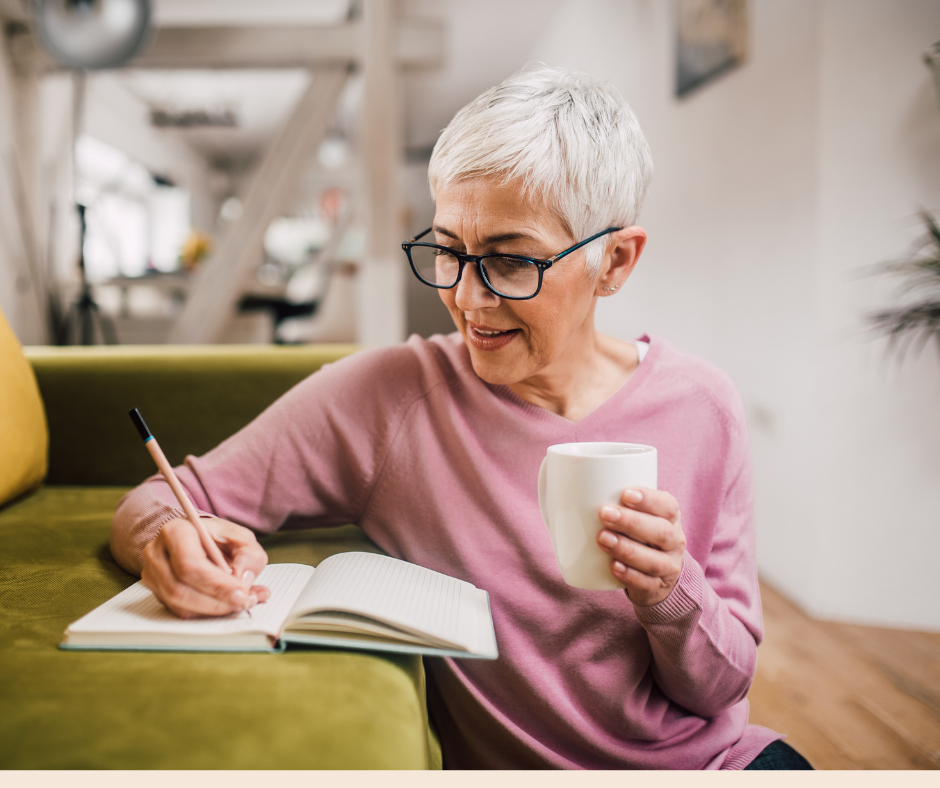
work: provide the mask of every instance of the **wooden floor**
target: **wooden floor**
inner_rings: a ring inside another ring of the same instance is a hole
[[[940,634],[821,622],[807,617],[772,587],[761,585],[766,637],[758,651],[758,671],[748,698],[751,706],[750,721],[789,735],[787,741],[804,755],[816,769],[940,769]]]

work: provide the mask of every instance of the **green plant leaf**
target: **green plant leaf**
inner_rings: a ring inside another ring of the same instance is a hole
[[[912,346],[917,346],[917,356],[921,353],[931,337],[935,337],[940,348],[940,225],[928,211],[922,211],[921,216],[925,226],[925,232],[911,247],[907,257],[866,267],[866,275],[891,275],[901,279],[895,292],[895,298],[901,300],[913,294],[918,297],[914,303],[902,303],[893,308],[876,311],[867,315],[867,321],[877,332],[888,336],[887,353],[895,355],[902,364]]]

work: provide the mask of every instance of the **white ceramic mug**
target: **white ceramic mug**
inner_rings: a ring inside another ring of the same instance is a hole
[[[540,512],[551,536],[558,565],[566,582],[578,588],[598,590],[621,589],[625,587],[613,575],[610,568],[611,559],[597,543],[597,536],[603,527],[598,513],[604,504],[621,505],[621,496],[625,488],[637,486],[657,489],[657,453],[655,447],[626,443],[585,442],[551,445],[539,471],[538,488]]]

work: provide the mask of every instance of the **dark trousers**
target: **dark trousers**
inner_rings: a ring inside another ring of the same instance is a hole
[[[806,759],[791,747],[781,740],[777,740],[768,745],[744,770],[812,770],[813,768]]]

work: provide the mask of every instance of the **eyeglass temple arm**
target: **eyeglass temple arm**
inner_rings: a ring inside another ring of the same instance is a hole
[[[588,238],[553,257],[544,262],[552,264],[562,258],[597,239],[612,232],[616,232],[622,229],[621,227],[610,227]]]
[[[433,227],[429,227],[424,231],[420,233],[405,243],[414,243],[419,239],[430,233]]]

